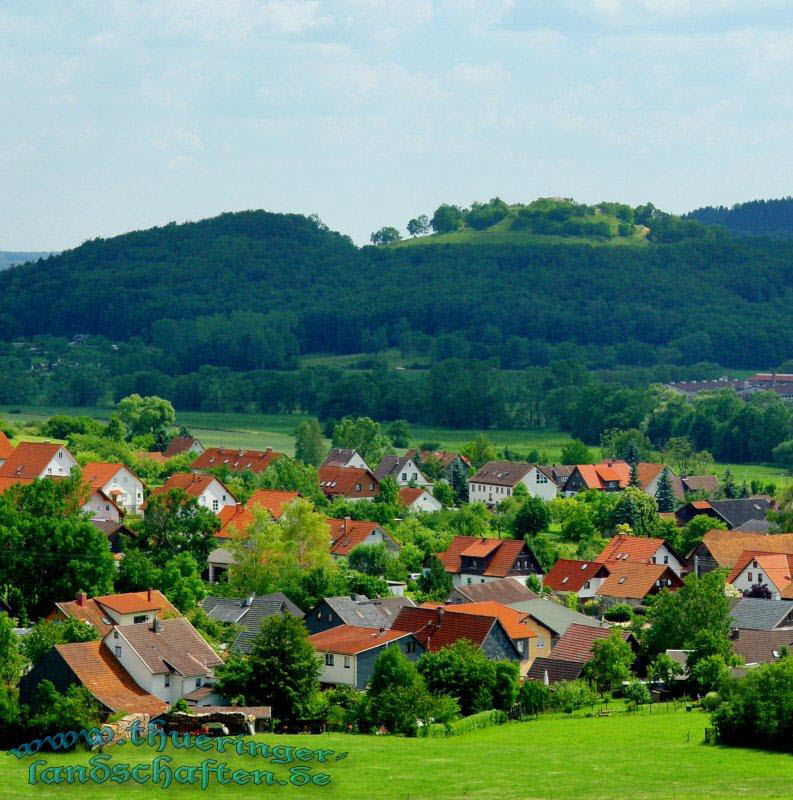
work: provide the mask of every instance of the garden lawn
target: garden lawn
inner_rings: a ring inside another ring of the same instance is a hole
[[[557,714],[446,739],[408,739],[385,736],[258,736],[257,741],[349,752],[347,759],[323,765],[314,764],[314,771],[326,770],[333,779],[326,787],[219,786],[214,784],[197,796],[211,800],[227,797],[319,797],[349,800],[413,800],[477,798],[497,800],[537,799],[550,800],[616,800],[734,798],[742,797],[789,798],[793,756],[745,749],[729,749],[701,743],[709,718],[701,712],[666,712],[656,705],[651,712],[628,716],[621,711],[606,718],[585,718],[582,711],[570,718]],[[5,800],[25,798],[93,798],[97,800],[196,797],[197,787],[173,786],[165,793],[153,786],[122,785],[50,786],[27,784],[27,762],[8,757],[0,759],[0,796]],[[174,763],[199,764],[207,756],[227,761],[231,769],[272,769],[280,779],[288,769],[253,757],[168,749],[165,754],[174,756]],[[113,758],[130,764],[153,759],[155,752],[128,745],[124,748],[110,748]],[[49,764],[86,764],[86,752],[63,755],[44,754]]]

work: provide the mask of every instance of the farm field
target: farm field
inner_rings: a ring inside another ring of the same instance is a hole
[[[185,425],[207,446],[219,446],[244,449],[265,449],[269,447],[292,456],[294,450],[293,431],[306,415],[292,414],[232,413],[181,411],[176,413],[176,425]],[[551,463],[560,463],[562,449],[571,438],[569,434],[556,430],[533,429],[529,430],[486,430],[485,433],[498,449],[508,446],[523,455],[536,448]],[[113,411],[109,408],[60,407],[50,406],[2,406],[0,412],[12,423],[44,420],[54,414],[84,415],[106,421]],[[715,471],[720,477],[729,467],[737,483],[755,480],[775,482],[781,489],[793,482],[793,477],[774,464],[736,464],[716,463]],[[458,450],[481,431],[477,429],[454,429],[412,425],[411,448],[425,442],[438,442],[443,449]]]
[[[551,714],[529,722],[515,723],[446,739],[420,739],[332,734],[320,736],[257,736],[257,741],[349,753],[345,759],[328,763],[326,770],[332,780],[328,786],[210,786],[199,796],[207,798],[270,796],[304,798],[320,797],[349,800],[456,800],[475,798],[482,800],[580,800],[583,796],[591,800],[679,800],[709,798],[763,797],[769,800],[790,797],[791,755],[702,744],[709,717],[700,712],[669,711],[657,706],[631,717],[619,712],[605,718]],[[29,758],[23,760],[0,758],[0,783],[4,800],[74,797],[140,800],[157,797],[182,798],[198,792],[198,787],[172,785],[166,792],[152,785],[28,786],[27,781]],[[163,755],[173,756],[172,766],[199,763],[208,757],[227,762],[230,769],[272,769],[278,780],[288,773],[288,766],[273,766],[259,757],[168,749]],[[114,762],[137,763],[151,761],[157,754],[146,747],[109,748]],[[67,754],[42,754],[49,766],[86,764],[88,756],[84,751]],[[325,768],[314,762],[313,773]]]

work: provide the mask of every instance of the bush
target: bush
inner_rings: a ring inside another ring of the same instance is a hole
[[[489,710],[473,714],[445,724],[437,723],[427,726],[427,735],[433,737],[462,735],[480,729],[505,724],[508,720],[507,714],[499,710]]]
[[[593,705],[597,700],[597,696],[588,683],[582,680],[561,681],[555,685],[552,696],[552,704],[554,709],[562,711],[567,714],[571,714],[576,710],[586,705]]]
[[[534,680],[526,680],[520,688],[518,695],[518,705],[523,715],[536,715],[546,711],[551,707],[552,699],[550,688],[544,684]]]
[[[609,621],[614,622],[629,622],[633,616],[633,610],[631,606],[627,604],[617,604],[607,609],[604,613],[604,618]]]
[[[627,702],[628,710],[634,710],[639,706],[651,703],[652,699],[651,695],[646,685],[640,681],[636,680],[630,682],[623,690],[623,696]]]
[[[701,699],[700,704],[703,709],[708,712],[714,712],[721,703],[721,697],[718,692],[709,692]]]

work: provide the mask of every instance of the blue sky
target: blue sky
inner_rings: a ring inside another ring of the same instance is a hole
[[[793,193],[793,4],[786,0],[263,0],[0,0],[0,249],[61,249],[93,237],[247,208],[313,213],[363,243],[377,226],[397,225],[444,202],[464,204],[498,195],[514,203],[554,194],[586,201],[652,202],[670,211]]]

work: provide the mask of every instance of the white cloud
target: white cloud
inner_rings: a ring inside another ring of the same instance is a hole
[[[462,87],[469,90],[480,91],[503,90],[512,75],[500,63],[478,64],[458,63],[449,72],[449,81],[455,88]]]

